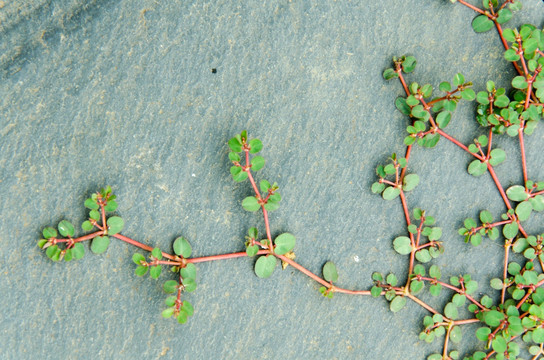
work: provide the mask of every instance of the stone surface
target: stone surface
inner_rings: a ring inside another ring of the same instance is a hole
[[[35,246],[43,228],[67,219],[79,225],[86,217],[83,200],[102,186],[111,185],[120,200],[117,213],[127,221],[123,233],[147,244],[169,250],[173,240],[181,234],[193,244],[193,257],[244,250],[242,238],[250,226],[264,227],[259,215],[243,211],[240,200],[252,193],[248,183],[234,184],[229,173],[227,139],[244,129],[263,141],[266,166],[257,176],[279,183],[283,199],[281,209],[271,214],[272,233],[292,232],[297,238],[296,253],[299,262],[317,274],[328,259],[337,263],[340,287],[369,289],[373,271],[403,273],[408,260],[392,250],[392,239],[406,233],[400,202],[387,202],[370,192],[376,167],[393,152],[404,152],[402,141],[407,120],[395,109],[394,100],[404,93],[398,81],[385,82],[381,75],[394,55],[411,54],[418,58],[417,70],[407,79],[435,86],[461,72],[481,91],[490,78],[505,87],[513,71],[502,58],[503,51],[495,31],[475,35],[470,26],[474,12],[450,1],[355,2],[249,1],[98,1],[66,0],[1,2],[0,13],[0,200],[1,309],[0,354],[3,359],[179,358],[196,359],[422,359],[441,348],[439,341],[429,345],[418,340],[425,311],[412,302],[402,311],[393,315],[384,299],[337,295],[332,301],[319,296],[318,285],[292,268],[276,272],[265,281],[255,277],[250,258],[198,265],[198,291],[187,295],[197,312],[184,327],[160,317],[165,297],[161,283],[170,277],[166,271],[159,281],[133,276],[132,248],[115,241],[101,257],[88,252],[82,261],[54,264]],[[486,292],[489,279],[501,272],[501,246],[487,240],[478,248],[467,247],[456,233],[464,218],[488,207],[497,217],[504,208],[489,176],[474,178],[465,172],[469,157],[443,139],[434,150],[415,149],[409,169],[421,176],[421,184],[408,198],[409,207],[420,206],[436,217],[444,232],[445,255],[436,261],[445,277],[470,272]],[[455,114],[448,131],[466,144],[482,132],[473,121],[474,105],[464,103]],[[497,141],[509,153],[508,161],[496,170],[505,186],[521,181],[518,146],[513,139],[504,138]],[[540,128],[527,140],[530,177],[544,178],[543,160],[538,154],[544,134]],[[531,22],[542,27],[544,3],[530,0],[511,23]],[[471,336],[477,326],[465,327],[462,353],[475,348]],[[426,298],[431,305],[441,309],[448,297]],[[533,231],[542,231],[537,218]]]

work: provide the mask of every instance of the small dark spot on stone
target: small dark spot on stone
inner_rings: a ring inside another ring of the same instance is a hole
[[[217,72],[216,68],[212,68],[211,71],[211,72],[215,74]]]

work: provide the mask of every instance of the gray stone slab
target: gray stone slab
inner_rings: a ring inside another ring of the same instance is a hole
[[[0,135],[0,258],[4,267],[0,277],[2,320],[0,351],[2,359],[171,359],[421,359],[442,347],[438,341],[430,345],[417,340],[425,311],[413,303],[394,315],[383,299],[337,295],[332,301],[319,296],[318,285],[292,268],[277,272],[264,281],[253,275],[253,260],[239,259],[198,265],[198,290],[186,296],[197,310],[186,326],[162,319],[164,273],[159,281],[133,276],[132,248],[115,241],[101,257],[88,253],[82,261],[53,263],[35,246],[42,229],[65,218],[79,225],[86,217],[83,200],[103,185],[111,185],[120,200],[117,213],[127,221],[123,233],[147,244],[167,249],[179,234],[191,241],[195,257],[243,250],[243,237],[250,226],[264,227],[260,216],[243,211],[240,200],[252,193],[248,183],[234,184],[229,173],[227,139],[244,129],[263,141],[266,166],[258,176],[280,184],[283,207],[270,215],[273,235],[288,231],[297,236],[296,255],[299,262],[317,274],[328,259],[337,263],[340,287],[369,289],[373,271],[403,273],[408,260],[392,251],[391,240],[406,232],[399,202],[386,202],[370,192],[376,166],[394,152],[404,152],[402,141],[407,120],[394,107],[395,98],[403,93],[399,83],[383,81],[382,74],[394,55],[413,54],[419,65],[409,80],[436,86],[461,71],[481,91],[489,78],[505,87],[513,71],[503,59],[497,33],[475,34],[470,27],[473,11],[446,1],[319,2],[299,1],[65,1],[1,2],[0,15]],[[496,215],[505,210],[490,178],[473,178],[464,171],[470,159],[450,143],[442,140],[434,150],[415,149],[409,170],[420,174],[422,184],[408,197],[409,206],[427,208],[444,230],[445,255],[436,261],[446,276],[469,272],[484,286],[501,271],[501,246],[486,240],[478,249],[465,245],[456,232],[463,219],[487,207]],[[473,119],[474,104],[461,105],[448,131],[466,143],[481,132]],[[520,182],[519,153],[514,139],[499,139],[500,145],[513,155],[496,171],[505,185]],[[544,136],[541,128],[527,140],[530,178],[543,179],[544,167],[538,152]],[[532,0],[511,24],[530,22],[542,27],[544,3]],[[477,326],[467,326],[461,353],[481,346],[469,339]],[[431,305],[441,308],[448,298],[427,299]],[[541,231],[537,220],[533,231]]]

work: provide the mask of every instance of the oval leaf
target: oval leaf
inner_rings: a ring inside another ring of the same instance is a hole
[[[106,236],[98,236],[93,239],[91,245],[91,251],[96,254],[100,254],[106,251],[108,247],[110,242],[108,237]]]
[[[479,15],[474,19],[472,23],[472,27],[476,33],[486,32],[490,30],[494,27],[494,23],[485,15]]]
[[[173,246],[174,252],[178,255],[183,257],[186,258],[190,257],[192,251],[192,247],[186,239],[182,237],[178,237],[174,242]]]
[[[124,222],[122,218],[117,216],[114,216],[107,219],[108,233],[108,234],[113,235],[118,233],[122,230],[124,226]]]
[[[288,233],[284,233],[276,237],[276,238],[274,242],[276,246],[275,247],[274,252],[279,255],[283,255],[290,251],[294,248],[295,244],[295,238],[292,234]]]
[[[401,255],[405,255],[409,254],[412,250],[411,242],[409,238],[405,236],[400,236],[395,239],[393,243],[395,251]]]
[[[73,237],[74,235],[75,230],[73,225],[68,221],[66,220],[62,220],[58,225],[58,229],[61,235],[67,237]]]
[[[246,197],[242,202],[242,207],[247,211],[253,212],[258,210],[261,206],[258,202],[257,198],[253,196],[248,196],[250,197]]]
[[[255,264],[255,268],[254,269],[257,276],[261,278],[267,278],[271,276],[276,266],[276,257],[271,255],[265,255],[267,256],[262,256],[258,258]]]
[[[323,275],[325,280],[330,282],[334,282],[338,280],[338,276],[337,269],[334,263],[327,261],[323,267]]]

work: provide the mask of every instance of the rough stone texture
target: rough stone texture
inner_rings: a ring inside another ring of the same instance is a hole
[[[502,58],[503,51],[495,31],[477,35],[470,29],[473,11],[448,1],[356,2],[262,1],[99,1],[66,0],[0,2],[0,135],[0,213],[1,305],[0,357],[4,359],[178,358],[223,359],[421,359],[442,347],[439,342],[429,345],[417,340],[425,311],[412,302],[402,311],[393,315],[383,299],[337,295],[332,301],[320,297],[317,284],[290,267],[262,281],[252,273],[253,260],[239,259],[198,265],[198,291],[187,295],[197,312],[184,327],[162,319],[164,273],[159,281],[134,276],[131,256],[136,250],[116,241],[101,257],[88,252],[82,261],[54,264],[35,246],[42,229],[65,218],[79,224],[87,217],[82,201],[101,186],[111,185],[119,198],[118,214],[126,220],[125,235],[166,250],[179,234],[191,240],[194,257],[243,250],[243,236],[250,226],[264,227],[261,218],[240,208],[241,199],[251,193],[248,183],[236,184],[230,179],[227,140],[243,128],[263,141],[266,166],[257,176],[280,183],[283,207],[271,214],[272,234],[288,231],[297,236],[296,259],[316,274],[327,259],[335,262],[340,272],[339,286],[368,290],[372,271],[403,273],[408,260],[392,251],[391,239],[406,232],[399,202],[386,202],[370,192],[375,167],[393,152],[404,152],[402,141],[407,120],[395,108],[393,100],[403,92],[397,81],[385,82],[381,75],[393,55],[412,54],[419,60],[416,72],[407,79],[436,86],[461,71],[480,91],[488,78],[505,87],[513,71]],[[489,177],[473,178],[465,172],[470,158],[443,139],[434,150],[415,150],[409,170],[420,174],[422,184],[408,197],[409,206],[425,208],[444,230],[445,255],[436,261],[445,276],[471,272],[486,292],[489,279],[501,271],[501,244],[485,241],[478,249],[465,245],[456,232],[463,219],[488,207],[496,216],[505,209]],[[474,104],[462,104],[447,131],[466,143],[481,132],[473,120]],[[496,170],[505,186],[521,181],[518,147],[513,139],[505,138],[497,141],[509,154],[507,162]],[[544,135],[541,128],[527,141],[530,178],[544,179],[543,159],[538,154]],[[511,24],[530,22],[542,27],[543,2],[529,0]],[[448,299],[423,297],[439,310]],[[460,352],[475,349],[473,340],[467,340]],[[465,339],[471,339],[475,325],[464,328]],[[542,231],[536,218],[533,231]]]

